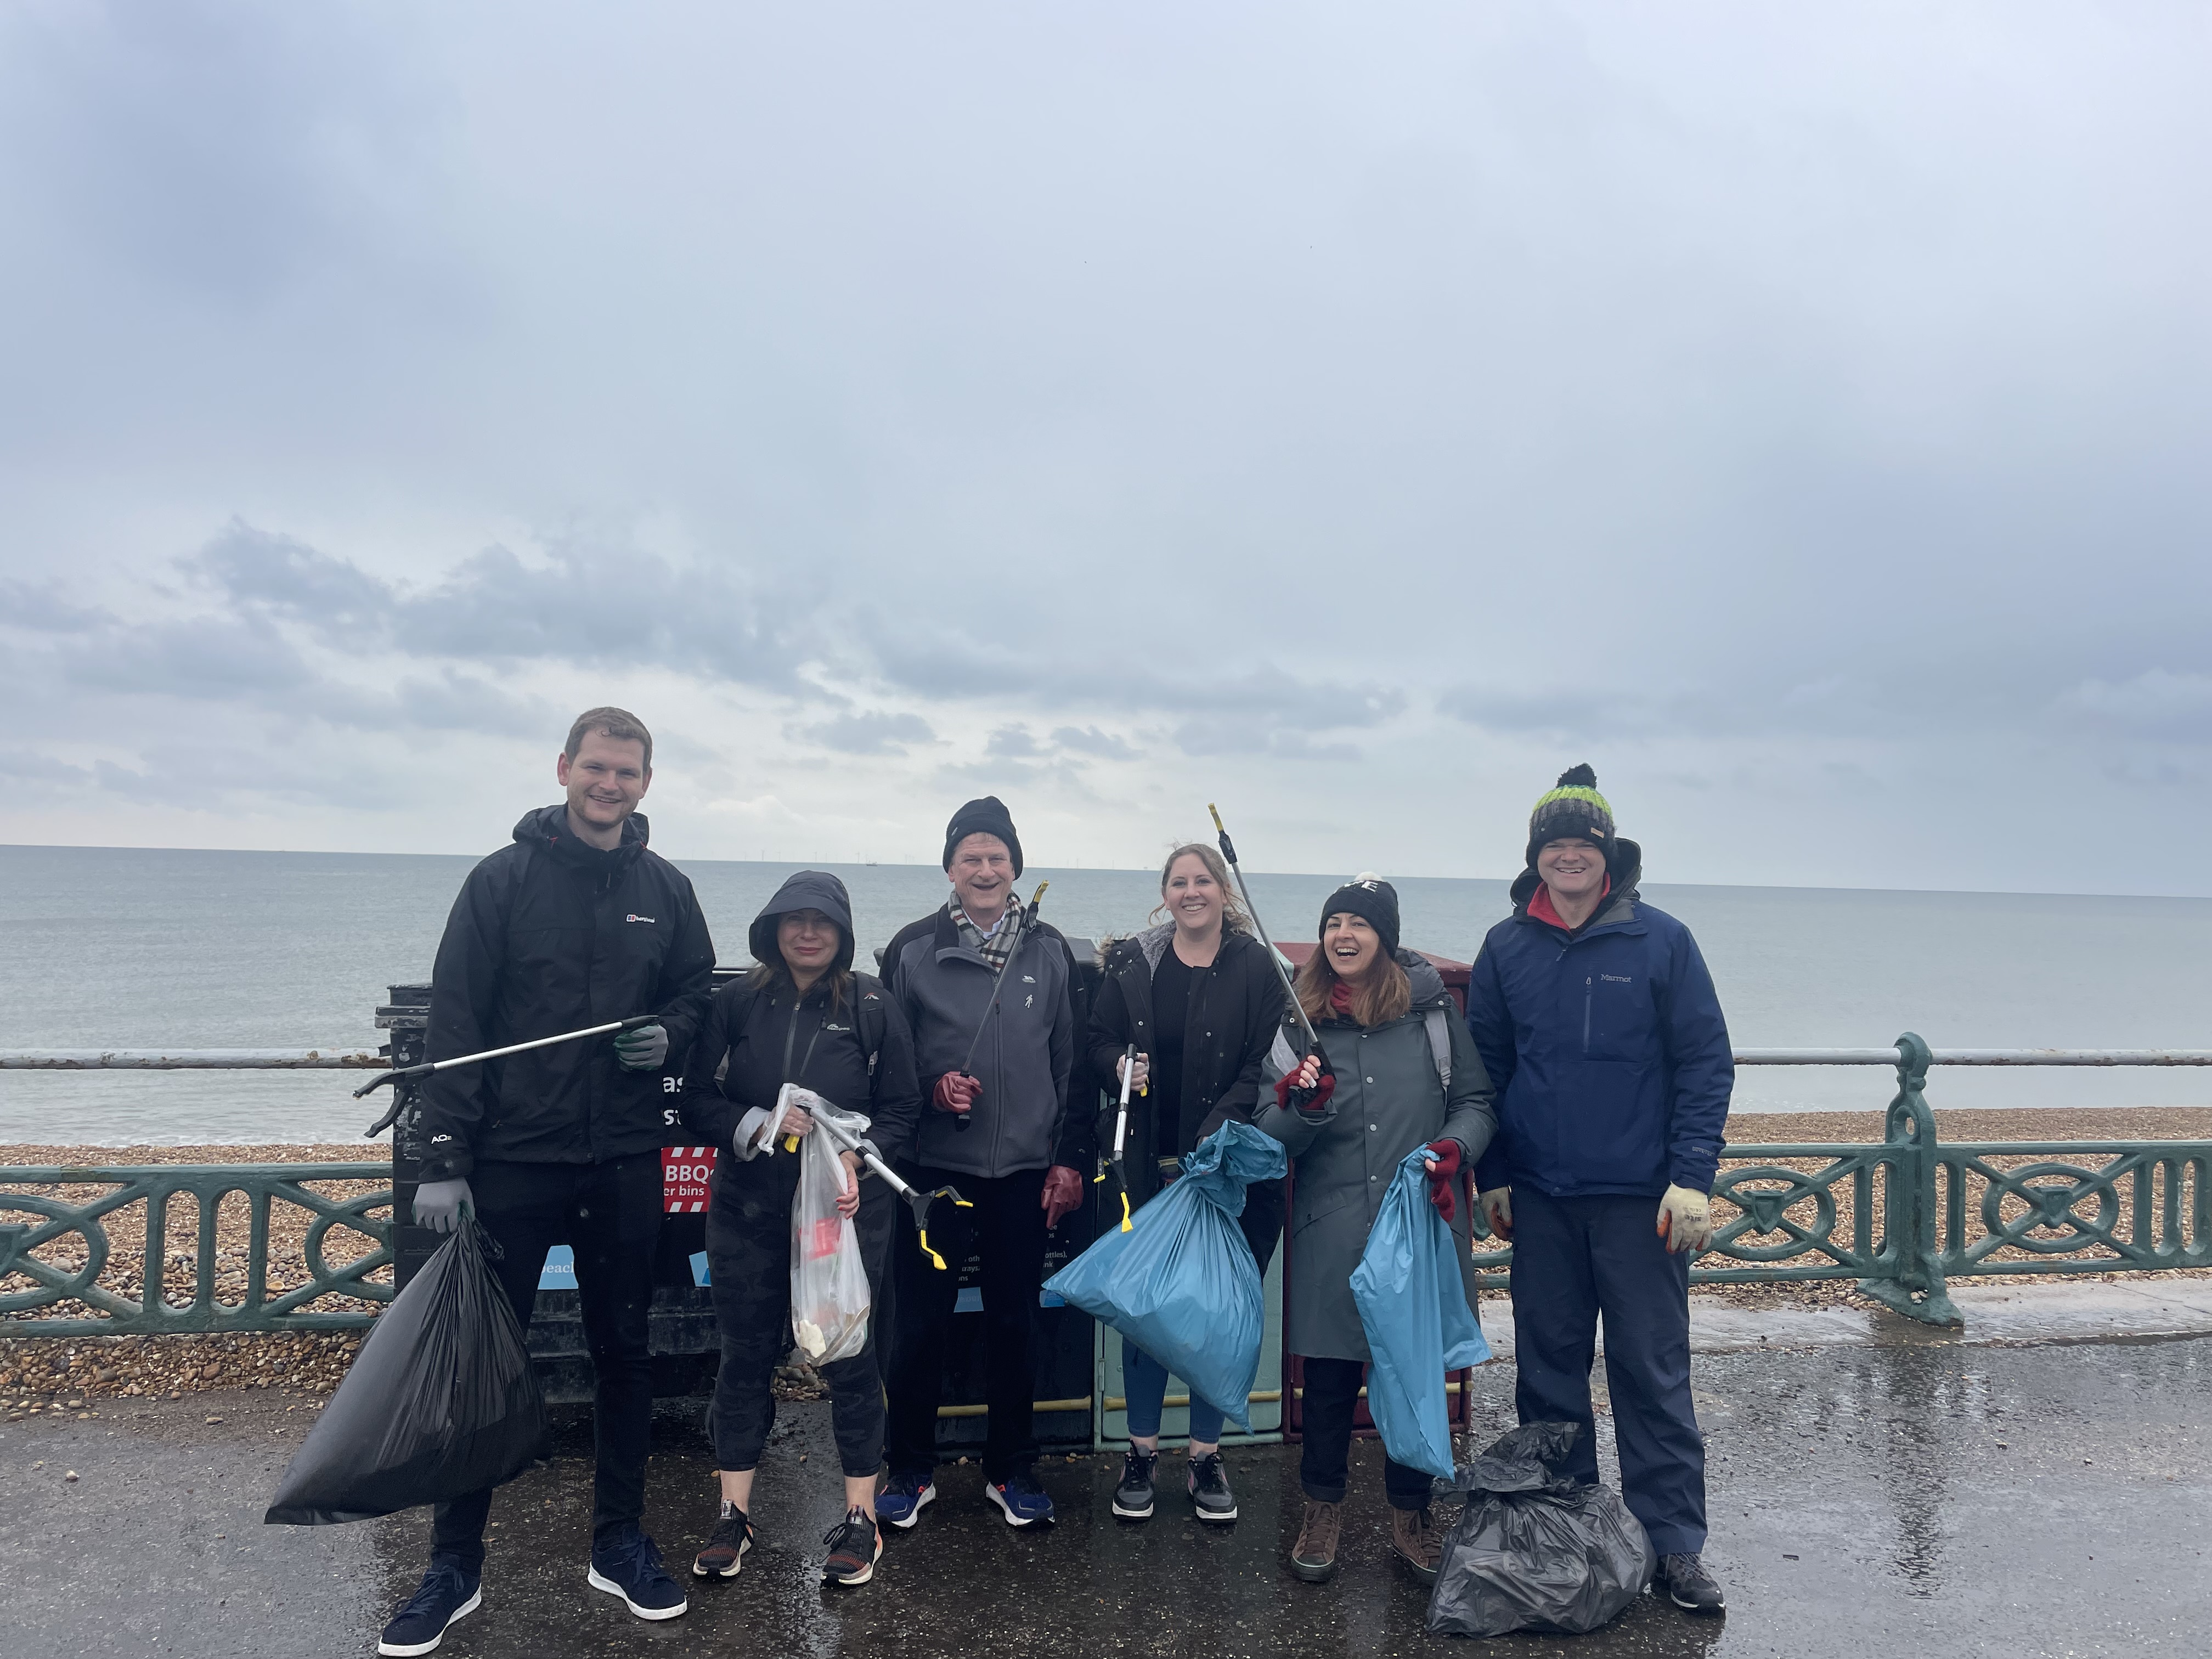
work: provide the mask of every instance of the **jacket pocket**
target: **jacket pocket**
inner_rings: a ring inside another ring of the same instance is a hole
[[[1592,1060],[1569,1066],[1559,1096],[1561,1174],[1583,1185],[1615,1187],[1646,1184],[1663,1170],[1664,1125],[1652,1083],[1656,1068],[1637,1062]]]
[[[1350,1204],[1358,1195],[1355,1189],[1339,1188],[1308,1199],[1301,1195],[1296,1206],[1291,1229],[1294,1237],[1318,1220]]]

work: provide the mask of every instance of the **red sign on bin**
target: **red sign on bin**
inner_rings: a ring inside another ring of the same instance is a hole
[[[667,1213],[702,1212],[707,1207],[709,1180],[714,1171],[717,1149],[712,1146],[664,1147],[664,1208]]]

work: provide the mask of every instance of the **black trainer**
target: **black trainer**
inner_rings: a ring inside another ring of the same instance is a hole
[[[1220,1523],[1233,1522],[1239,1516],[1237,1501],[1226,1477],[1223,1457],[1218,1451],[1188,1462],[1187,1489],[1194,1506],[1197,1519],[1202,1522]]]
[[[438,1648],[447,1627],[481,1606],[480,1575],[466,1570],[454,1556],[434,1553],[418,1589],[384,1628],[377,1653],[404,1659],[430,1653]]]
[[[743,1555],[755,1545],[755,1530],[745,1512],[730,1500],[721,1500],[719,1517],[708,1541],[696,1555],[691,1571],[697,1577],[735,1577],[741,1571]]]
[[[843,1519],[823,1536],[830,1551],[822,1572],[824,1582],[847,1586],[859,1586],[869,1582],[884,1550],[883,1534],[873,1515],[857,1506],[848,1510]]]
[[[665,1568],[659,1549],[634,1523],[604,1544],[595,1541],[586,1579],[591,1587],[620,1596],[633,1613],[649,1621],[672,1619],[688,1611],[688,1597]]]
[[[1725,1612],[1724,1595],[1720,1585],[1703,1565],[1698,1553],[1668,1554],[1660,1559],[1655,1581],[1677,1606],[1695,1613],[1717,1614]]]
[[[1119,1518],[1140,1521],[1150,1518],[1155,1508],[1155,1472],[1158,1451],[1147,1452],[1133,1446],[1125,1456],[1124,1469],[1112,1500],[1113,1513]]]

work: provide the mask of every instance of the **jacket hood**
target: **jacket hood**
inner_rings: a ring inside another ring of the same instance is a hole
[[[649,843],[649,824],[645,814],[633,811],[623,823],[621,842],[617,848],[604,852],[576,839],[568,827],[566,801],[526,812],[513,829],[514,841],[565,857],[586,859],[634,855]]]
[[[1418,1010],[1434,1005],[1440,1000],[1450,1001],[1449,993],[1443,982],[1439,970],[1422,955],[1411,950],[1401,949],[1394,957],[1408,975],[1412,997],[1412,1007]]]
[[[1619,839],[1607,866],[1613,886],[1602,908],[1586,927],[1620,921],[1632,918],[1641,878],[1641,848],[1632,840]],[[1524,915],[1542,879],[1532,865],[1515,878],[1509,893],[1516,915]]]
[[[1174,933],[1175,923],[1171,921],[1153,925],[1130,937],[1127,942],[1135,945],[1144,956],[1148,973],[1156,971]],[[1224,928],[1216,960],[1216,967],[1243,949],[1258,943],[1251,936],[1236,929]]]
[[[854,956],[854,936],[850,900],[844,883],[832,873],[803,870],[788,878],[751,922],[748,936],[748,945],[755,959],[775,967],[781,963],[777,940],[778,918],[789,911],[813,908],[830,917],[840,930],[840,948],[831,965],[832,971],[849,970]]]

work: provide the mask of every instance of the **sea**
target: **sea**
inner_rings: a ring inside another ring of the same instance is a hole
[[[390,984],[426,981],[442,926],[472,857],[0,846],[0,1048],[375,1047],[374,1009]],[[1935,1047],[2212,1048],[2212,899],[1652,884],[1644,896],[1691,927],[1710,965],[1737,1047],[1877,1047],[1913,1030]],[[349,1097],[359,1073],[34,1073],[0,1070],[0,1143],[119,1145],[358,1140],[375,1109]],[[2212,1069],[1936,1070],[1927,1093],[1936,1106],[2069,1108],[2212,1103]],[[1030,867],[1018,885],[1024,895],[1048,880],[1042,914],[1066,933],[1092,939],[1141,927],[1158,900],[1156,872]],[[1397,877],[1406,945],[1466,961],[1510,908],[1504,880]],[[1880,1109],[1893,1090],[1881,1068],[1792,1067],[1741,1069],[1735,1109],[1759,1112]],[[899,927],[944,902],[946,880],[933,866],[829,866],[852,891],[863,966]],[[795,866],[781,863],[678,860],[698,891],[725,966],[744,963],[749,921]],[[1276,938],[1313,939],[1321,903],[1342,875],[1252,874],[1253,899]]]

